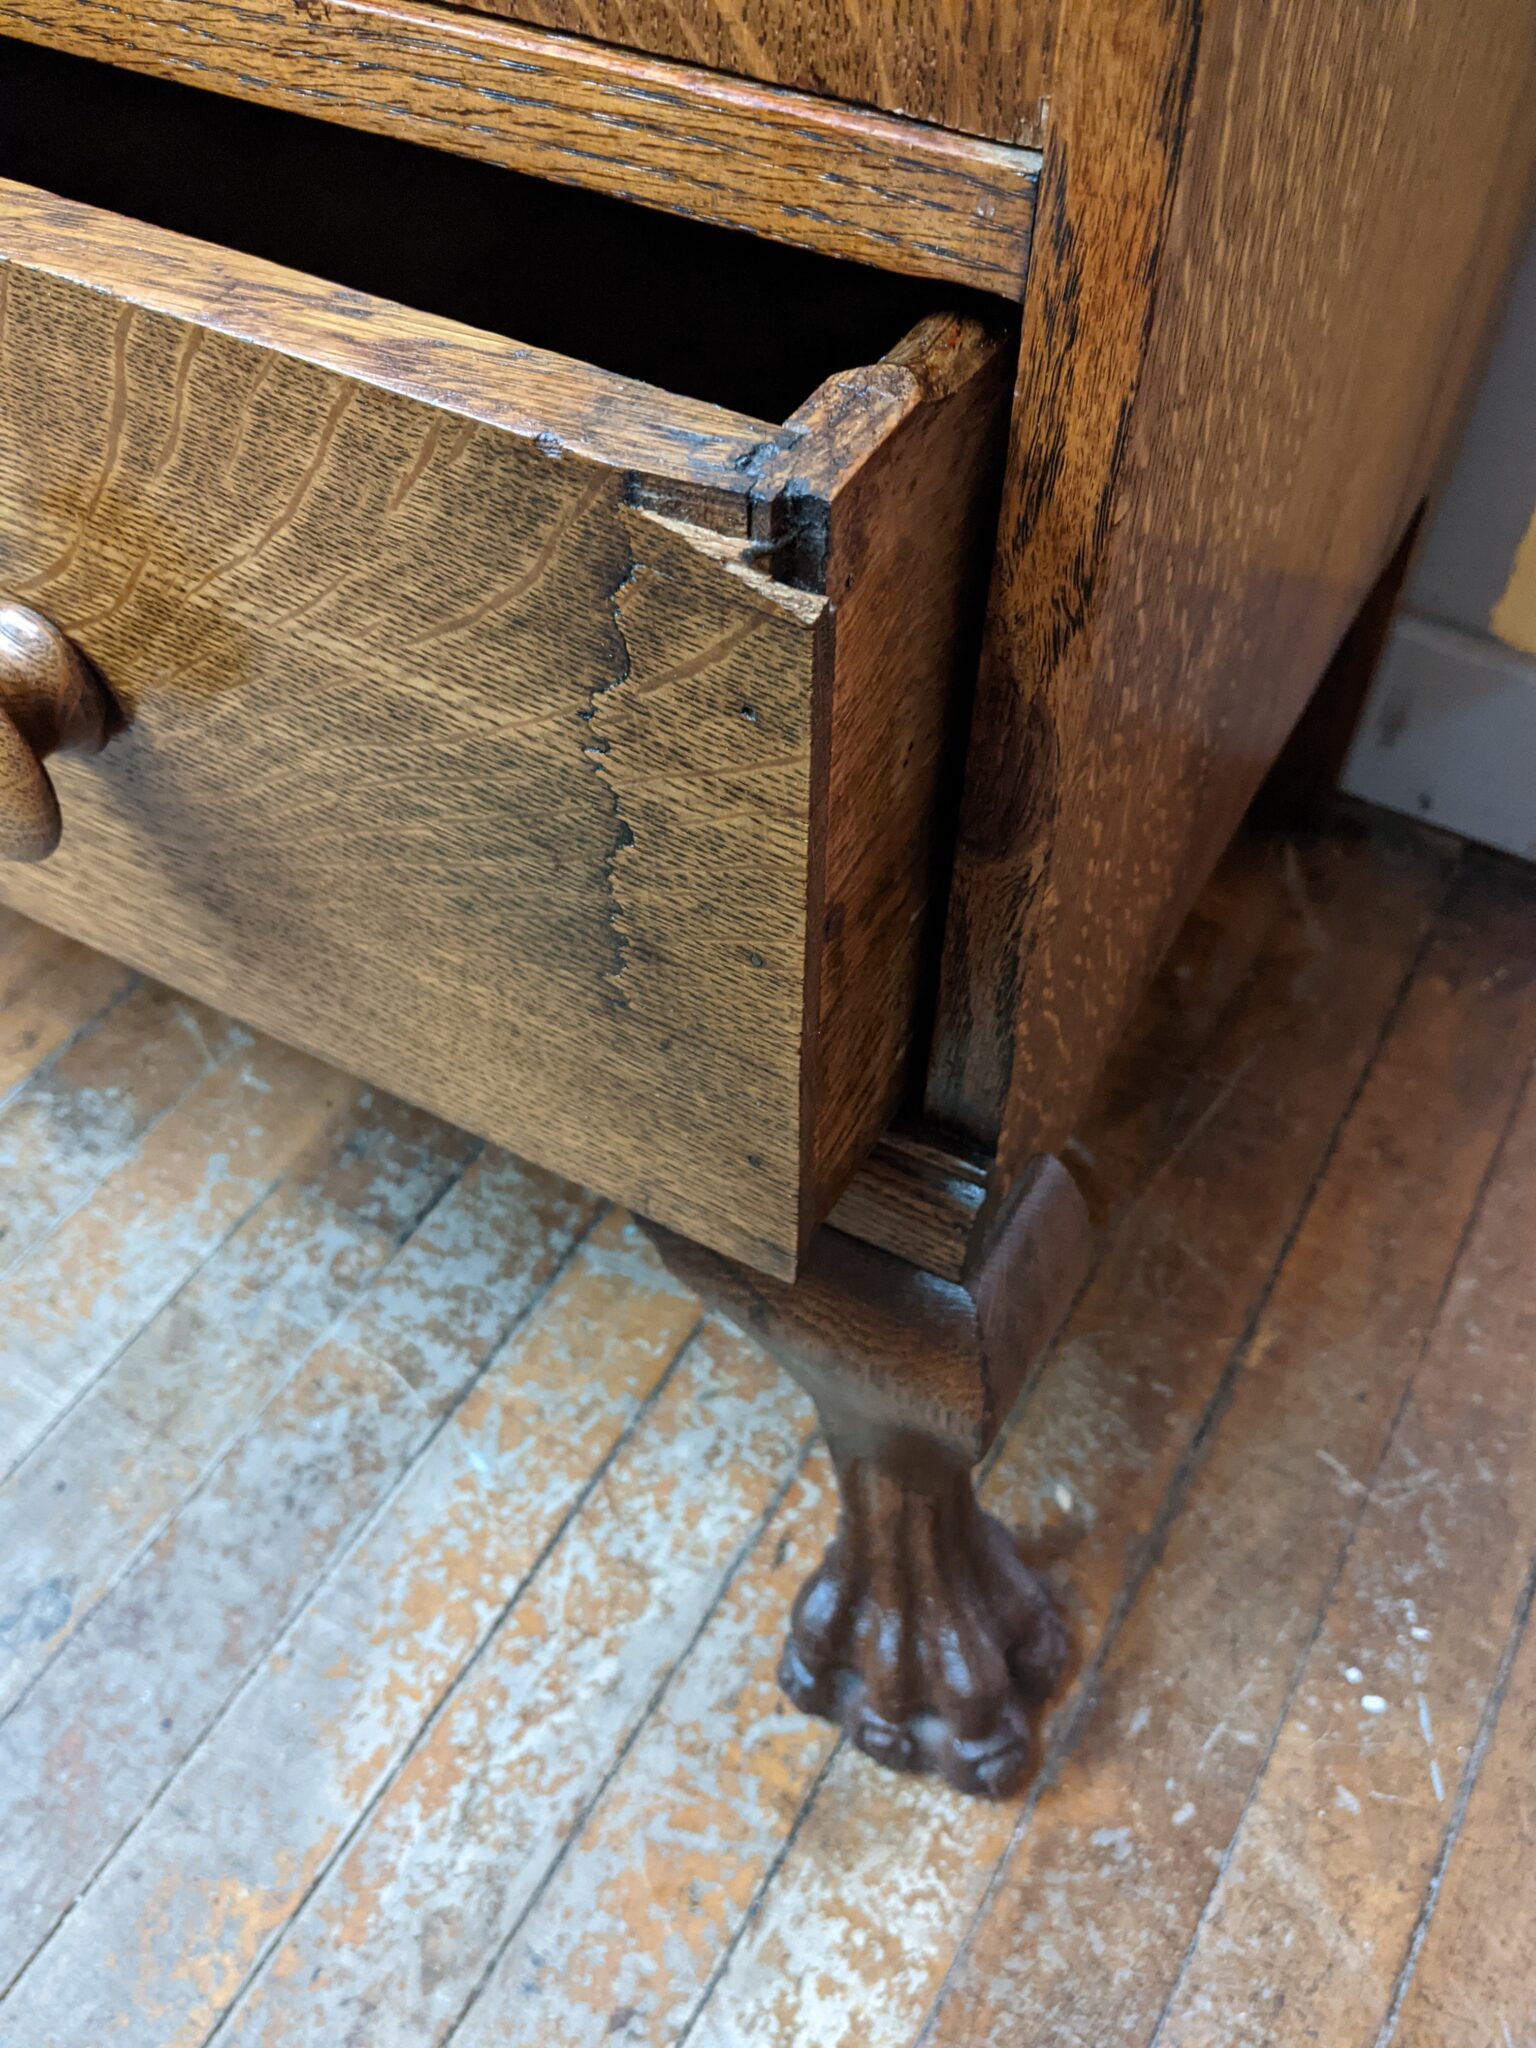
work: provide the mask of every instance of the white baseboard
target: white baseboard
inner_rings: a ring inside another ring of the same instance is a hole
[[[1407,615],[1396,621],[1345,768],[1342,785],[1349,793],[1536,861],[1536,660],[1516,654],[1495,641]]]

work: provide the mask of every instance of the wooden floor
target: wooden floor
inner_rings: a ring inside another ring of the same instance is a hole
[[[787,1601],[831,1524],[828,1476],[807,1403],[664,1276],[631,1225],[583,1195],[15,919],[0,922],[0,1976],[6,2048],[204,2043],[253,2048],[691,2043],[691,2048],[1109,2047],[1531,2048],[1536,2042],[1536,1631],[1527,1627],[1536,1551],[1536,873],[1363,814],[1311,844],[1245,841],[1206,894],[1074,1159],[1102,1225],[1097,1269],[986,1477],[986,1497],[1061,1574],[1082,1657],[1033,1794],[996,1809],[883,1773],[777,1700],[771,1676]]]

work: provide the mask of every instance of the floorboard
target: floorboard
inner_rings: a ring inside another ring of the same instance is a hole
[[[0,2033],[3,2048],[291,2048],[563,2048],[617,2042],[664,2048],[1139,2048],[1532,2048],[1529,1753],[1536,1738],[1536,1425],[1530,1413],[1536,1186],[1536,874],[1415,828],[1350,809],[1318,836],[1240,840],[1184,929],[1072,1152],[1099,1229],[1095,1270],[985,1474],[986,1498],[1061,1582],[1077,1638],[1078,1674],[1047,1722],[1045,1770],[1020,1800],[990,1808],[878,1770],[778,1699],[772,1675],[785,1608],[831,1525],[834,1498],[807,1402],[666,1276],[633,1226],[586,1196],[12,917],[0,914]]]
[[[1388,2007],[1444,1842],[1451,1833],[1484,1711],[1522,1605],[1536,1538],[1536,1426],[1530,1370],[1536,1354],[1536,1301],[1529,1274],[1536,1237],[1536,1093],[1531,1088],[1496,1161],[1425,1355],[1401,1404],[1386,1451],[1372,1474],[1333,1473],[1340,1507],[1361,1509],[1344,1566],[1292,1691],[1288,1711],[1230,1849],[1158,2036],[1159,2048],[1187,2048],[1217,2038],[1236,2048],[1297,2048],[1329,2038],[1368,2039]]]
[[[153,984],[142,984],[95,1018],[50,1060],[39,1064],[0,1112],[0,1274],[4,1274],[39,1241],[85,1203],[106,1178],[129,1159],[152,1127],[250,1038],[238,1026]]]
[[[1193,1456],[1164,1507],[1156,1569],[1145,1578],[1096,1675],[1094,1711],[1016,1845],[928,2037],[936,2043],[1151,2041],[1256,1776],[1294,1697],[1295,1675],[1331,1591],[1365,1494],[1356,1479],[1377,1469],[1536,1048],[1536,1008],[1522,979],[1493,972],[1530,944],[1530,898],[1488,903],[1474,881],[1454,891],[1387,1022],[1377,1054],[1344,1113],[1274,1276],[1241,1338]]]
[[[1492,2042],[1495,2048],[1523,2048],[1536,2039],[1536,1972],[1532,1971],[1529,1899],[1532,1844],[1536,1839],[1536,1795],[1530,1761],[1536,1750],[1536,1630],[1529,1624],[1536,1577],[1528,1581],[1518,1629],[1511,1641],[1512,1668],[1486,1706],[1483,1729],[1468,1772],[1470,1797],[1459,1829],[1447,1834],[1448,1865],[1424,1905],[1401,1979],[1405,1996],[1390,2017],[1392,2048],[1444,2048],[1444,2044]]]
[[[0,1010],[0,1104],[95,1017],[120,998],[135,982],[130,971],[101,955],[58,938],[57,951]],[[0,977],[4,977],[4,963],[0,960]]]
[[[207,1076],[148,1134],[141,1148],[110,1177],[102,1198],[77,1209],[22,1256],[0,1283],[0,1330],[5,1331],[5,1375],[0,1381],[0,1475],[14,1469],[260,1201],[353,1089],[352,1083],[285,1047],[257,1040]]]
[[[355,1091],[283,1179],[115,1360],[0,1490],[0,1608],[45,1582],[54,1592],[51,1623],[0,1648],[0,1712],[62,1645],[142,1544],[163,1524],[254,1414],[272,1398],[353,1298],[364,1293],[423,1209],[436,1201],[461,1168],[471,1142],[416,1111]]]

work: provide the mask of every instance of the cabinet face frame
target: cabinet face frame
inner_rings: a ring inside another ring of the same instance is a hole
[[[299,9],[288,0],[104,0],[21,0],[4,18],[5,35],[221,93],[396,137],[845,259],[1018,299],[1023,289],[1040,158],[1037,151],[830,99],[418,0],[327,0],[323,7]]]

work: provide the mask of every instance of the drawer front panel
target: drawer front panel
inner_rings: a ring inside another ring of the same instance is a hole
[[[982,482],[1007,381],[1006,348],[975,320],[929,319],[876,366],[832,377],[779,427],[73,203],[0,181],[0,598],[31,608],[90,658],[117,696],[125,727],[96,758],[49,760],[65,820],[59,851],[38,867],[0,863],[0,899],[763,1270],[786,1274],[890,1114],[910,1067],[922,951],[942,859],[939,790],[989,498]]]
[[[67,829],[53,861],[0,878],[8,901],[495,1138],[753,1258],[783,1263],[798,1235],[812,704],[824,600],[731,571],[673,526],[624,504],[624,473],[59,278],[15,265],[7,271],[0,381],[0,588],[51,616],[96,662],[128,711],[129,728],[98,761],[56,766]]]

